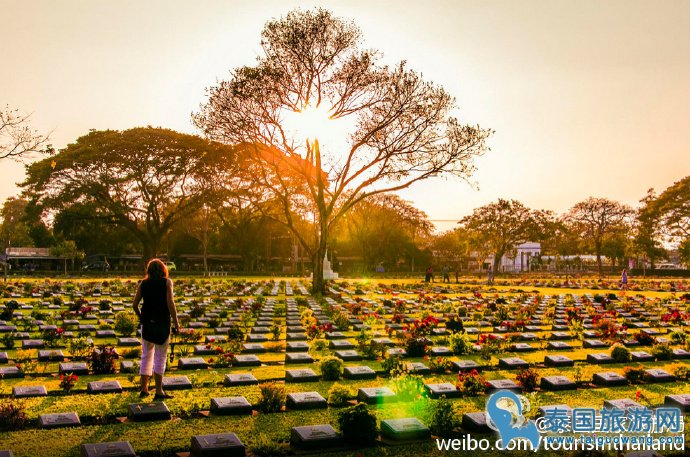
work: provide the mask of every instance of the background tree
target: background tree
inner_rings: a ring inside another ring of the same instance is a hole
[[[263,29],[261,44],[263,52],[255,66],[235,69],[230,79],[210,89],[208,101],[194,117],[194,122],[209,138],[245,147],[251,160],[257,163],[249,177],[262,199],[280,203],[282,211],[271,216],[289,227],[312,257],[314,274],[313,289],[318,292],[324,291],[322,264],[333,226],[357,203],[370,196],[403,189],[418,181],[445,174],[467,177],[473,170],[471,159],[484,151],[488,131],[475,126],[463,125],[453,115],[456,103],[441,87],[425,81],[402,63],[392,68],[379,64],[376,51],[360,49],[360,31],[355,25],[334,17],[327,11],[318,9],[313,11],[295,11],[280,19],[269,21]],[[305,139],[288,131],[285,119],[295,112],[312,115],[320,113],[331,120],[350,119],[354,127],[349,134],[342,134],[345,146],[333,145],[322,149],[316,137],[322,132],[313,132]],[[315,223],[316,243],[310,244],[296,229],[291,215],[303,208],[311,212]],[[265,161],[267,148],[277,158]],[[299,180],[292,183],[286,175],[295,177]]]
[[[574,233],[578,233],[583,240],[589,243],[596,256],[599,276],[603,275],[602,258],[604,243],[607,237],[612,236],[620,230],[621,226],[632,213],[632,209],[628,206],[608,199],[591,197],[586,200],[575,204],[564,217],[569,224]]]
[[[493,273],[497,273],[502,257],[522,243],[529,241],[537,241],[542,238],[542,229],[548,216],[545,212],[530,209],[526,207],[519,201],[499,199],[498,201],[475,209],[471,215],[465,217],[459,222],[463,228],[472,234],[471,241],[478,251],[490,252],[494,256],[492,268]],[[480,264],[483,259],[479,259]]]
[[[51,146],[47,144],[49,136],[40,134],[29,126],[29,121],[30,115],[24,114],[18,110],[9,108],[7,105],[4,109],[0,109],[0,159],[9,158],[17,159],[22,156],[26,156],[36,152],[47,153],[52,153],[53,151]]]
[[[650,200],[645,208],[651,215],[659,220],[664,233],[669,241],[678,245],[681,252],[690,242],[690,176],[687,176],[666,189],[655,199]]]
[[[76,268],[75,267],[75,260],[79,260],[84,258],[84,251],[79,250],[75,242],[71,240],[63,240],[58,242],[55,246],[51,247],[51,255],[55,257],[60,257],[64,258],[64,274],[67,275],[67,261],[70,260],[72,265],[72,269]]]
[[[231,148],[218,143],[160,128],[136,128],[123,131],[93,131],[78,139],[57,154],[27,166],[27,177],[22,185],[26,193],[38,207],[47,212],[56,212],[75,204],[90,205],[94,212],[91,216],[125,228],[140,241],[145,259],[160,253],[161,241],[174,225],[197,210],[206,199],[208,190],[204,183],[211,176],[220,181],[233,174],[233,155]]]
[[[26,208],[29,202],[26,199],[14,197],[9,197],[3,204],[0,214],[2,221],[2,225],[0,225],[0,231],[5,247],[13,246],[22,247],[33,247],[34,243],[31,237],[29,224],[27,220]]]
[[[634,251],[646,257],[649,261],[653,270],[656,264],[656,259],[663,259],[667,258],[667,253],[662,244],[663,228],[661,222],[661,216],[655,207],[654,203],[657,197],[653,189],[649,189],[646,196],[640,201],[643,205],[636,211],[635,218],[633,246]]]

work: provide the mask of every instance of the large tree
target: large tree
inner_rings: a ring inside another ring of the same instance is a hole
[[[564,217],[566,221],[574,232],[579,234],[584,241],[588,243],[596,256],[599,276],[603,275],[602,256],[606,240],[620,233],[633,211],[629,206],[608,199],[591,197],[574,205]]]
[[[148,127],[119,131],[92,131],[56,154],[27,166],[27,177],[23,184],[26,194],[46,212],[56,212],[76,204],[90,205],[94,211],[91,217],[101,219],[125,228],[141,242],[144,260],[160,253],[161,241],[174,225],[190,215],[205,202],[213,188],[207,181],[221,182],[234,174],[233,150],[222,144],[165,129]]]
[[[635,212],[633,248],[637,253],[645,256],[650,262],[653,270],[657,259],[662,259],[667,257],[667,253],[662,244],[663,230],[661,216],[657,210],[655,203],[657,199],[654,189],[649,189],[646,196],[640,201],[643,205]]]
[[[519,245],[528,241],[539,241],[543,236],[543,229],[551,216],[545,212],[528,208],[519,201],[500,199],[497,201],[475,209],[471,215],[465,217],[459,222],[465,230],[471,234],[471,242],[479,252],[489,252],[493,254],[492,272],[497,273],[502,257],[513,250]]]
[[[3,109],[0,107],[0,159],[8,158],[17,159],[37,152],[46,153],[52,153],[52,148],[48,143],[48,136],[39,133],[30,127],[29,122],[30,115],[23,113],[16,109],[12,109],[8,106]]]
[[[476,126],[464,125],[454,117],[456,106],[453,98],[441,87],[424,80],[421,75],[407,68],[404,62],[392,67],[380,64],[378,52],[360,47],[361,33],[354,24],[332,16],[328,11],[319,9],[311,11],[293,11],[283,18],[269,21],[263,29],[261,43],[263,51],[255,66],[234,69],[229,80],[209,89],[209,99],[194,117],[194,122],[210,138],[236,145],[243,145],[255,163],[250,178],[261,199],[280,203],[281,211],[271,215],[289,227],[313,259],[313,291],[324,291],[322,264],[333,226],[356,204],[371,196],[403,189],[419,181],[446,174],[467,177],[473,172],[472,158],[485,150],[485,141],[490,132]],[[286,121],[292,116],[303,125],[319,113],[331,122],[350,120],[350,130],[341,135],[342,142],[320,147],[321,132],[294,133]],[[296,228],[291,214],[303,213],[315,223],[316,243],[309,243]],[[266,150],[276,157],[266,161]]]
[[[669,237],[670,241],[679,242],[690,240],[690,176],[687,176],[666,189],[656,198],[651,200],[647,206],[649,212],[659,217],[661,223],[667,236]]]

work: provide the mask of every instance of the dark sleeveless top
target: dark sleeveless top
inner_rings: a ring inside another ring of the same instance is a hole
[[[170,334],[171,320],[171,316],[167,306],[167,282],[166,278],[158,279],[149,278],[142,281],[140,286],[143,303],[141,312],[142,328],[142,338],[155,344],[163,344],[168,338]]]

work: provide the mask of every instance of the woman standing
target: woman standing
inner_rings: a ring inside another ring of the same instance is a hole
[[[153,259],[148,264],[146,270],[147,274],[144,280],[139,283],[133,304],[134,311],[139,318],[142,325],[141,333],[142,339],[142,354],[140,370],[140,397],[145,397],[149,395],[149,385],[151,376],[153,375],[156,390],[154,400],[173,398],[163,391],[162,381],[166,366],[167,356],[171,330],[171,322],[174,323],[175,332],[179,331],[179,322],[173,296],[173,286],[164,263],[158,259]],[[139,304],[143,299],[143,304],[140,310]]]

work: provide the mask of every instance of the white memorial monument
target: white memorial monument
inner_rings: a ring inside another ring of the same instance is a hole
[[[339,275],[332,270],[331,263],[328,259],[327,255],[327,251],[325,252],[323,263],[323,280],[332,280],[339,279]],[[313,272],[311,276],[311,279],[313,279]]]

